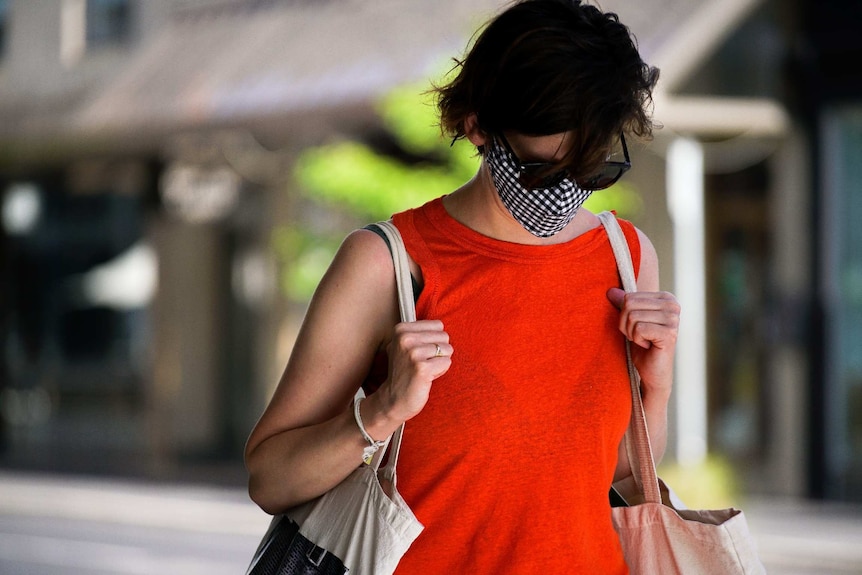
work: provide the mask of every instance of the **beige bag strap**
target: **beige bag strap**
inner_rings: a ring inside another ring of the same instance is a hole
[[[633,477],[646,502],[661,503],[661,497],[640,390],[640,377],[632,362],[630,341],[626,340],[625,344],[632,399],[632,413],[629,427],[625,436],[626,448]],[[610,212],[603,212],[597,215],[605,228],[613,250],[624,290],[629,293],[638,291],[630,251],[624,234],[614,214]]]
[[[409,260],[400,232],[392,222],[388,220],[374,224],[385,234],[388,239],[395,269],[395,274],[398,290],[400,316],[403,322],[412,322],[416,320],[414,299]]]
[[[415,304],[409,260],[399,229],[389,220],[376,223],[376,227],[382,231],[388,240],[390,250],[392,255],[398,292],[400,316],[403,322],[411,322],[416,321]],[[396,468],[404,427],[403,423],[393,434],[390,440],[387,463],[380,471],[383,478],[391,482],[394,488],[396,481]],[[379,456],[372,464],[379,465],[380,461]],[[386,448],[378,452],[381,457]]]

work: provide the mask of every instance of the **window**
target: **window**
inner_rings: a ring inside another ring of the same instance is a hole
[[[131,21],[131,0],[86,0],[86,47],[91,48],[109,45],[121,44],[127,41],[130,35]]]
[[[67,68],[76,65],[87,51],[126,43],[130,37],[132,9],[131,0],[62,0],[61,9],[61,28],[60,59]]]
[[[862,251],[862,228],[858,225],[862,216],[862,197],[859,193],[859,183],[862,179],[862,168],[858,160],[862,150],[862,105],[849,105],[828,111],[825,118],[824,161],[825,192],[823,197],[824,245],[828,251],[821,256],[824,263],[824,292],[827,312],[826,339],[825,423],[827,497],[848,501],[862,501],[862,355],[858,352],[862,346]]]
[[[8,49],[7,44],[9,21],[9,0],[0,0],[0,60],[6,55]]]
[[[19,181],[0,181],[0,228],[5,247],[2,259],[4,284],[0,312],[3,322],[0,391],[0,428],[16,430],[6,437],[4,457],[23,462],[38,462],[46,454],[66,454],[76,465],[126,452],[139,454],[146,441],[147,388],[150,352],[150,303],[157,287],[158,260],[145,235],[146,204],[150,177],[146,167],[137,163],[90,160],[61,171],[43,172]]]

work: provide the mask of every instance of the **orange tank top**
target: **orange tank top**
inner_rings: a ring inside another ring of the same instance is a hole
[[[417,317],[441,319],[455,349],[450,370],[435,382],[426,408],[406,425],[398,469],[398,489],[426,528],[401,560],[397,575],[444,575],[595,573],[614,575],[627,573],[618,540],[612,526],[608,494],[616,464],[618,447],[630,417],[630,398],[623,339],[617,327],[619,313],[606,298],[608,288],[620,285],[612,249],[602,226],[561,245],[530,246],[494,240],[474,232],[449,216],[439,198],[421,207],[393,216],[409,252],[422,270],[425,285],[417,302]],[[634,226],[621,220],[633,257],[635,270],[639,269],[640,247]]]

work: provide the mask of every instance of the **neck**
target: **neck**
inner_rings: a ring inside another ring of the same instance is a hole
[[[560,232],[548,238],[536,237],[523,228],[511,215],[500,199],[487,168],[483,163],[476,175],[469,181],[443,199],[443,204],[450,216],[460,223],[485,236],[502,241],[528,245],[552,245],[566,242],[599,225],[597,218],[585,209],[580,209],[572,221]]]

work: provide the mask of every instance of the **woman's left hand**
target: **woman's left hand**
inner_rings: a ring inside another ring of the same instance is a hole
[[[666,398],[670,394],[673,378],[675,348],[678,334],[680,311],[680,306],[673,294],[666,292],[639,292],[627,293],[618,288],[611,288],[607,293],[607,297],[620,311],[619,329],[633,345],[631,349],[633,361],[641,377],[644,394],[661,394]]]

